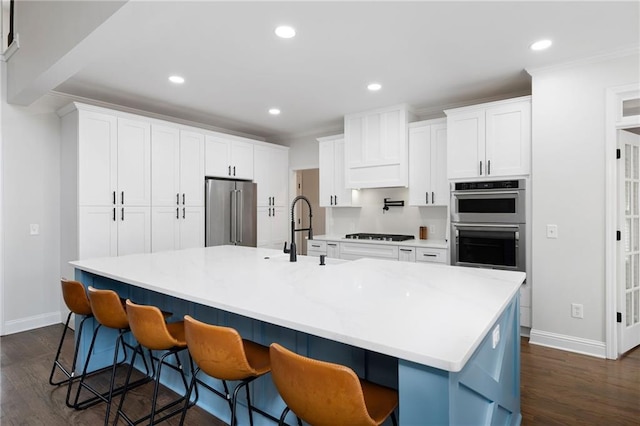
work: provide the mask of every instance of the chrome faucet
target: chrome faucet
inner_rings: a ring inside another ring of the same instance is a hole
[[[283,252],[290,254],[290,262],[297,262],[297,254],[295,240],[295,232],[304,231],[308,231],[308,239],[313,239],[312,226],[312,211],[311,204],[307,197],[301,195],[294,198],[291,207],[291,241],[289,249],[287,249],[287,243],[285,240]],[[303,200],[307,203],[309,210],[309,227],[305,228],[295,229],[295,219],[294,215],[295,211],[295,205],[299,200]]]

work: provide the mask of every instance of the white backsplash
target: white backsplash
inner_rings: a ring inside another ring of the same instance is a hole
[[[326,208],[326,235],[344,235],[357,232],[374,233],[401,234],[414,235],[417,239],[420,226],[429,226],[428,239],[448,240],[448,208],[443,206],[425,207],[408,206],[408,188],[385,188],[383,189],[365,189],[354,191],[354,200],[357,196],[357,205],[362,207]],[[389,207],[388,211],[383,212],[384,198],[388,198],[392,201],[405,201],[405,207]]]

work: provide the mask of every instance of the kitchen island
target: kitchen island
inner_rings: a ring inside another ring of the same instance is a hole
[[[291,263],[288,256],[276,250],[229,246],[104,258],[70,262],[76,269],[76,279],[98,288],[110,288],[138,303],[148,303],[173,312],[180,319],[185,313],[206,322],[234,327],[245,337],[266,345],[277,342],[301,354],[348,365],[360,375],[398,389],[400,394],[399,419],[401,425],[452,424],[520,424],[519,288],[525,277],[525,273],[365,259],[350,261],[327,259],[326,266],[319,266],[317,258],[298,256],[298,262]],[[284,405],[267,376],[255,382],[251,401],[264,410],[278,416]],[[199,404],[223,420],[230,417],[226,403],[204,391]],[[105,343],[97,357],[107,363],[113,353]],[[175,377],[167,376],[164,382],[172,388],[177,384]],[[257,424],[272,423],[257,415]],[[82,350],[87,350],[88,342],[82,342]]]

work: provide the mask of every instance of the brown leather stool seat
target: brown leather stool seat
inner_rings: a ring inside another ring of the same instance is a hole
[[[251,405],[250,393],[248,385],[254,380],[270,371],[269,348],[251,341],[242,338],[234,328],[206,324],[186,315],[184,319],[185,327],[185,337],[190,354],[197,367],[193,375],[189,389],[189,397],[194,387],[199,384],[225,399],[229,402],[231,413],[230,425],[234,426],[237,422],[236,408],[238,391],[244,386],[246,393],[250,424],[253,425],[253,411],[277,422],[276,418]],[[196,378],[200,371],[211,377],[221,380],[225,391],[221,392]],[[230,394],[227,382],[231,380],[240,382]],[[180,423],[184,422],[187,408],[186,403]]]
[[[49,379],[49,383],[55,386],[63,384],[68,384],[66,403],[68,407],[77,408],[70,401],[71,388],[72,382],[82,378],[87,374],[92,374],[100,371],[87,373],[86,367],[81,375],[76,375],[76,364],[78,359],[79,347],[82,338],[82,334],[85,328],[85,324],[88,319],[93,318],[93,313],[83,284],[78,281],[63,279],[61,281],[61,286],[63,298],[69,311],[54,360]],[[70,367],[65,367],[61,362],[60,357],[65,337],[68,329],[72,314],[82,318],[77,328],[77,336],[74,348],[73,360]],[[61,380],[53,380],[57,368],[63,373],[65,378]],[[85,368],[88,363],[88,360],[85,360]]]
[[[366,426],[376,426],[382,424],[391,414],[393,425],[397,424],[394,411],[398,404],[398,394],[395,390],[360,379],[351,369],[345,366],[304,357],[288,350],[274,342],[270,347],[272,377],[278,391],[287,405],[280,418],[280,424],[284,424],[284,420],[289,410],[296,414],[300,425],[300,419],[314,426],[333,425]]]
[[[127,300],[126,309],[130,329],[138,344],[134,351],[125,382],[125,389],[120,400],[114,424],[117,424],[120,416],[130,425],[135,425],[148,420],[148,424],[153,424],[161,422],[183,411],[180,403],[187,399],[188,385],[178,353],[185,351],[187,347],[184,335],[184,321],[167,323],[162,311],[155,306],[139,305]],[[144,357],[143,348],[147,348],[150,352],[155,384],[151,404],[150,414],[136,420],[130,419],[123,411],[123,405],[126,398],[126,394],[131,387],[130,380],[136,358],[139,353]],[[184,395],[161,407],[157,407],[157,400],[160,383],[161,372],[163,365],[179,372],[184,388]],[[178,405],[181,407],[168,412],[156,420],[156,415]],[[167,358],[172,355],[176,358],[176,365],[169,363]],[[152,350],[162,351],[162,355],[158,357],[153,357]]]
[[[98,324],[89,348],[87,360],[76,394],[75,405],[91,404],[93,401],[98,402],[102,401],[106,402],[105,426],[109,425],[109,418],[113,396],[120,394],[124,391],[124,386],[115,388],[115,379],[117,368],[128,359],[127,348],[134,350],[133,346],[126,342],[124,336],[130,332],[129,323],[123,301],[115,291],[98,289],[88,286],[88,292],[89,300],[94,317]],[[98,333],[102,327],[118,330],[118,334],[116,338],[113,360],[111,367],[111,376],[108,391],[100,393],[85,381],[85,376]],[[145,358],[143,358],[147,376],[128,385],[129,389],[148,382],[150,372]],[[77,403],[82,389],[88,389],[94,396],[83,403]],[[123,357],[121,361],[117,361],[121,347]]]

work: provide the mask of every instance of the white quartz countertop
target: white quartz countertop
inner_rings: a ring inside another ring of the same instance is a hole
[[[326,259],[326,266],[319,266],[318,257],[298,256],[298,262],[290,263],[288,255],[276,250],[233,246],[219,246],[205,248],[94,259],[70,262],[75,268],[107,277],[143,288],[333,340],[444,370],[460,371],[519,289],[526,276],[521,272],[455,267],[449,265],[364,259],[353,261]]]
[[[332,241],[356,243],[380,244],[415,247],[436,248],[440,248],[444,249],[448,248],[448,244],[446,240],[430,239],[422,240],[415,238],[411,240],[401,241],[383,241],[377,240],[355,239],[350,239],[343,236],[319,235],[314,235],[312,240],[325,241]]]

